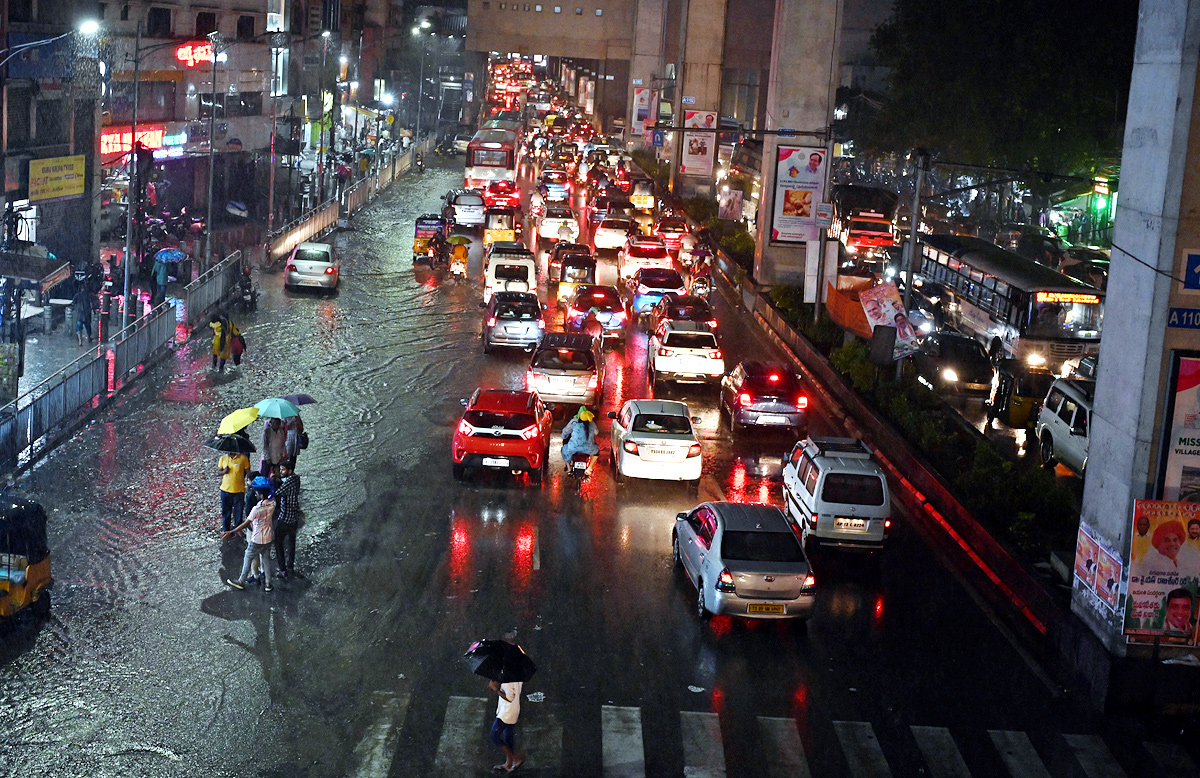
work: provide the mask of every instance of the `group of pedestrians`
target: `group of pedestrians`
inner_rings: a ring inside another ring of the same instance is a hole
[[[272,578],[304,577],[295,568],[296,541],[300,523],[300,479],[295,470],[297,457],[307,438],[300,416],[294,416],[287,420],[269,419],[263,430],[260,467],[258,471],[251,471],[249,457],[244,454],[224,454],[218,462],[218,470],[222,477],[220,491],[222,539],[226,540],[249,529],[242,568],[239,577],[226,579],[226,585],[242,590],[249,584],[262,583],[265,592],[273,591]]]

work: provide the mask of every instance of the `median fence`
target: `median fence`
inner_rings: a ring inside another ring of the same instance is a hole
[[[189,330],[193,328],[238,285],[243,265],[243,256],[241,251],[235,251],[185,287],[184,302],[184,321]]]

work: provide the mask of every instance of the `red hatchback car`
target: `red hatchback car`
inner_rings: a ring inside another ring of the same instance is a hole
[[[454,434],[452,444],[452,469],[456,481],[463,478],[468,467],[508,471],[515,473],[528,472],[533,483],[544,483],[547,475],[552,416],[535,392],[492,389],[477,389],[470,399],[463,401],[467,408]]]
[[[676,255],[679,250],[682,237],[689,232],[686,222],[682,219],[674,218],[663,218],[655,225],[653,233],[662,238],[669,252]]]
[[[521,199],[519,187],[515,182],[506,180],[499,180],[491,183],[483,190],[482,194],[486,207],[506,207],[519,208]]]

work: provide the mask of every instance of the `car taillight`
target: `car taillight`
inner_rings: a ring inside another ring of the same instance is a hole
[[[718,326],[717,320],[711,319],[706,322],[707,326],[714,329]]]
[[[884,521],[884,530],[885,534],[890,533],[890,528],[892,523],[890,518],[886,518]]]
[[[753,400],[750,394],[745,392],[743,392],[738,394],[738,404],[744,406],[748,406],[752,404]]]
[[[623,320],[627,317],[625,311],[622,310],[615,312],[611,315],[611,319],[616,320]]]
[[[802,585],[802,592],[809,592],[815,589],[816,583],[815,577],[813,574],[809,573],[805,578]]]
[[[570,317],[582,316],[583,311],[570,306],[568,305],[567,314]]]
[[[818,516],[816,513],[812,513],[809,519],[810,528],[811,527],[815,528],[818,523]]]
[[[623,445],[623,449],[627,452],[633,454],[638,454],[639,452],[638,444],[633,441],[625,441]]]
[[[588,383],[588,389],[594,390],[598,388],[599,382],[598,375],[592,375]]]
[[[469,423],[462,419],[458,428],[458,432],[463,435],[470,436],[473,432],[473,427]]]
[[[730,571],[727,568],[722,570],[714,587],[719,591],[726,592],[732,592],[736,589],[734,579]]]
[[[721,359],[723,355],[720,350],[714,350],[709,353],[709,358],[716,359]]]
[[[674,351],[672,349],[662,348],[658,348],[658,356],[669,357],[674,355]]]
[[[535,383],[535,378],[534,374],[531,369],[526,375],[526,387],[528,391],[533,391]]]
[[[496,326],[497,322],[497,318],[494,316],[490,316],[487,321],[487,326],[492,327]]]
[[[797,408],[802,409],[806,409],[808,404],[808,398],[802,394],[797,397],[796,404]]]
[[[520,431],[521,437],[526,440],[531,440],[537,437],[538,433],[538,428],[535,424]]]
[[[335,268],[332,266],[330,266],[325,268],[325,274],[333,274],[337,272]]]
[[[689,458],[701,455],[701,446],[698,444],[692,444],[689,448],[687,453],[687,457]]]
[[[536,323],[538,328],[544,330],[546,326],[544,319],[538,319]]]
[[[288,272],[296,272],[297,270],[296,266],[294,264],[290,263],[286,266],[285,271]]]

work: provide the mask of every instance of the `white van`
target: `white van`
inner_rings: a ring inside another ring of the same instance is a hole
[[[490,302],[493,293],[497,291],[536,292],[536,263],[532,254],[504,254],[499,256],[493,255],[488,262],[485,269],[484,303]]]
[[[1081,476],[1085,474],[1088,459],[1090,422],[1092,414],[1096,381],[1073,378],[1069,379],[1059,378],[1053,382],[1039,413],[1035,428],[1041,460],[1046,467],[1051,468],[1060,463]]]
[[[873,550],[882,548],[890,529],[891,519],[890,495],[885,475],[877,463],[873,461],[870,449],[859,439],[811,436],[795,444],[783,468],[785,512],[801,531],[806,545],[821,544],[848,548]]]

